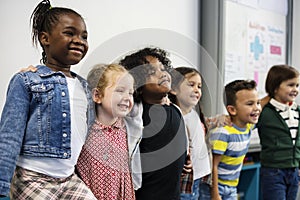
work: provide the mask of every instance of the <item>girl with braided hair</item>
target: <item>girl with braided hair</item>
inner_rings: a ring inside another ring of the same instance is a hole
[[[80,14],[69,8],[52,7],[49,0],[44,0],[37,5],[31,16],[32,30],[32,40],[36,46],[38,42],[42,48],[42,54],[41,65],[36,66],[37,72],[28,71],[16,73],[9,83],[6,100],[0,121],[0,197],[10,196],[11,199],[96,199],[92,193],[82,181],[74,172],[75,166],[86,137],[89,123],[93,121],[93,105],[90,91],[86,80],[71,71],[71,66],[80,62],[87,53],[88,47],[86,24]]]

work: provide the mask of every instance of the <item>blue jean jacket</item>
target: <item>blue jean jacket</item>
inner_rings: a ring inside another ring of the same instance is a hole
[[[62,72],[55,72],[45,66],[39,65],[37,72],[23,72],[15,74],[9,83],[6,100],[2,113],[0,125],[0,194],[4,195],[8,195],[11,181],[16,165],[16,161],[19,154],[24,155],[31,156],[48,157],[66,159],[71,157],[71,124],[69,95],[66,78]],[[86,81],[81,77],[73,73],[81,83],[86,93],[89,104],[87,114],[87,122],[89,126],[94,119],[94,109],[91,96],[91,93]]]

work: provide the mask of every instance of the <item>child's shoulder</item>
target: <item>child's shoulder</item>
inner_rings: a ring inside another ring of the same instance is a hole
[[[169,104],[171,105],[163,105],[165,109],[169,112],[174,113],[181,115],[182,115],[181,109],[175,104],[171,103]]]
[[[219,126],[214,128],[209,131],[211,133],[218,133],[231,134],[245,132],[249,132],[253,129],[255,128],[255,124],[249,124],[251,123],[247,124],[246,128],[240,128],[233,124],[234,125],[229,125]]]
[[[34,71],[30,69],[26,69],[22,71],[17,72],[16,75],[27,76],[28,78],[33,77],[39,76],[38,77],[42,76],[46,76],[50,73],[51,73],[52,70],[46,66],[44,65],[38,65],[34,68],[35,70]]]
[[[222,126],[219,126],[212,129],[210,129],[208,133],[211,134],[229,134],[229,132],[230,126],[226,125]]]

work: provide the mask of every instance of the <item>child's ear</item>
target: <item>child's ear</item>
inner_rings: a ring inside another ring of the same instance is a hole
[[[92,97],[94,102],[98,104],[101,104],[102,100],[102,96],[98,89],[96,88],[95,87],[92,91]]]
[[[236,114],[236,110],[235,106],[231,105],[227,105],[229,106],[226,106],[226,108],[229,114],[233,116],[237,115]]]
[[[42,46],[46,46],[49,45],[48,33],[44,32],[41,32],[38,37],[40,42],[42,45]]]

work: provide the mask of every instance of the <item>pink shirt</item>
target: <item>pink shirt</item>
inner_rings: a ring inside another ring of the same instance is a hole
[[[96,120],[91,129],[87,140],[83,148],[77,164],[78,172],[82,179],[92,191],[97,199],[106,200],[134,200],[135,198],[131,175],[129,165],[129,160],[126,128],[122,119],[118,119],[117,122],[110,126],[106,126],[97,121]]]

